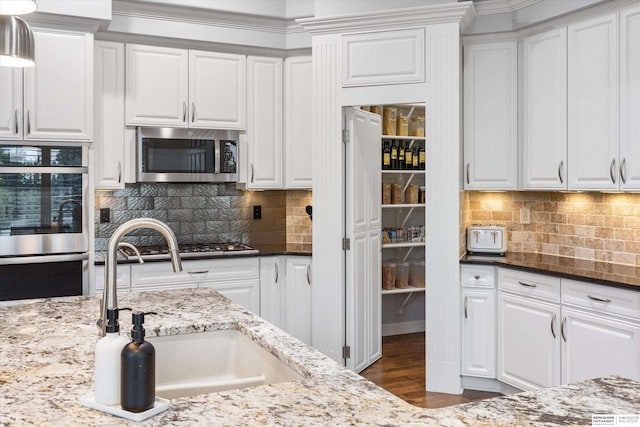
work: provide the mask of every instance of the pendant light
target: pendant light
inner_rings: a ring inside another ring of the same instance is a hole
[[[26,21],[16,16],[0,15],[0,66],[17,67],[29,67],[35,65],[34,58],[34,39],[32,31]]]
[[[27,14],[33,12],[37,9],[37,5],[35,0],[0,0],[0,15],[18,15]]]

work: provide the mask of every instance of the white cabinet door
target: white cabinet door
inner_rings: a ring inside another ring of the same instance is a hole
[[[286,258],[286,270],[287,274],[286,283],[286,331],[306,344],[311,345],[311,257],[297,257],[291,256]]]
[[[125,146],[124,105],[124,43],[101,41],[96,41],[94,48],[94,68],[95,102],[94,106],[95,120],[95,138],[93,148],[95,152],[94,159],[94,184],[96,189],[124,189],[124,150]]]
[[[568,26],[568,132],[569,190],[614,190],[618,188],[618,140],[619,124],[618,115],[619,107],[618,94],[619,90],[618,61],[618,35],[617,14],[610,14]]]
[[[346,127],[349,131],[350,140],[346,145],[346,171],[346,205],[345,209],[346,223],[345,234],[350,240],[351,249],[347,251],[346,268],[346,343],[351,348],[350,355],[346,362],[348,367],[358,373],[381,357],[382,340],[381,331],[381,241],[380,237],[381,223],[381,189],[380,156],[381,116],[354,108],[346,110]]]
[[[496,312],[495,301],[496,295],[495,291],[464,289],[463,296],[462,365],[462,375],[492,378],[496,378]]]
[[[499,380],[523,390],[528,390],[559,385],[561,380],[560,309],[560,305],[535,301],[531,299],[505,294],[498,292],[498,375]]]
[[[286,188],[301,188],[312,189],[312,128],[310,120],[312,116],[312,63],[311,56],[285,58],[284,64],[284,118],[285,172]]]
[[[230,281],[216,282],[204,282],[199,284],[200,287],[211,287],[235,303],[242,306],[255,314],[258,314],[260,310],[260,302],[259,279],[253,280]]]
[[[0,98],[0,140],[5,139],[9,139],[13,140],[22,138],[23,129],[22,124],[23,109],[22,100],[23,86],[22,79],[23,73],[22,68],[4,67],[0,67]]]
[[[464,189],[469,190],[517,190],[517,41],[510,41],[464,46],[464,138],[465,174]]]
[[[231,129],[244,129],[245,123],[245,87],[246,57],[242,55],[189,50],[189,127],[196,128]]]
[[[562,335],[562,383],[571,383],[593,378],[616,375],[640,381],[640,325],[595,315],[585,311],[563,308]]]
[[[636,7],[620,10],[620,151],[619,155],[620,165],[620,188],[624,190],[640,190],[640,120],[637,119],[640,115],[640,7]]]
[[[25,110],[24,127],[24,139],[32,140],[93,141],[93,35],[88,33],[34,28],[35,61],[37,66],[24,69],[24,106]]]
[[[260,316],[281,329],[286,330],[286,314],[284,309],[286,305],[286,265],[282,266],[281,257],[278,256],[260,257]]]
[[[188,51],[184,49],[169,48],[132,44],[126,44],[126,95],[125,116],[127,125],[143,125],[187,127],[188,78]]]
[[[247,90],[247,111],[248,121],[247,126],[248,168],[247,187],[251,189],[278,189],[283,187],[282,172],[282,58],[258,57],[251,56],[247,58],[248,77]]]
[[[116,286],[119,291],[130,291],[130,265],[123,265],[119,264],[117,268],[117,273]],[[105,266],[103,265],[97,265],[94,270],[95,278],[95,285],[93,289],[97,293],[102,293],[104,289],[105,280],[104,282]]]
[[[523,136],[522,184],[525,190],[567,189],[567,40],[566,27],[524,38],[523,44],[523,98],[522,102]]]

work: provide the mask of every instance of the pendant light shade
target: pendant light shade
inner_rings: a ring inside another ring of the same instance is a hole
[[[37,9],[37,5],[35,0],[0,0],[0,15],[18,15],[27,14],[33,12]]]
[[[34,58],[34,39],[32,31],[27,22],[18,17],[5,15],[0,15],[0,66],[17,67],[29,67],[35,65]]]

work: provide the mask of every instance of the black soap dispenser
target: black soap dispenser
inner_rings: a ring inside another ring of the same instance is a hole
[[[152,344],[144,340],[145,332],[143,325],[145,315],[158,314],[153,312],[138,312],[132,313],[132,322],[133,326],[131,332],[132,341],[123,348],[121,354],[121,408],[127,411],[137,413],[143,412],[154,407],[155,399],[155,350]]]

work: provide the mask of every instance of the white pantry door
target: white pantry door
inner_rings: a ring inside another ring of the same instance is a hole
[[[381,246],[380,238],[381,226],[381,181],[380,164],[381,142],[381,123],[380,116],[354,108],[347,108],[345,112],[345,127],[347,131],[345,141],[345,166],[346,190],[345,235],[350,243],[350,249],[346,251],[346,284],[345,288],[346,336],[346,344],[350,349],[350,354],[346,361],[347,367],[358,373],[381,357],[382,340],[381,327]]]

